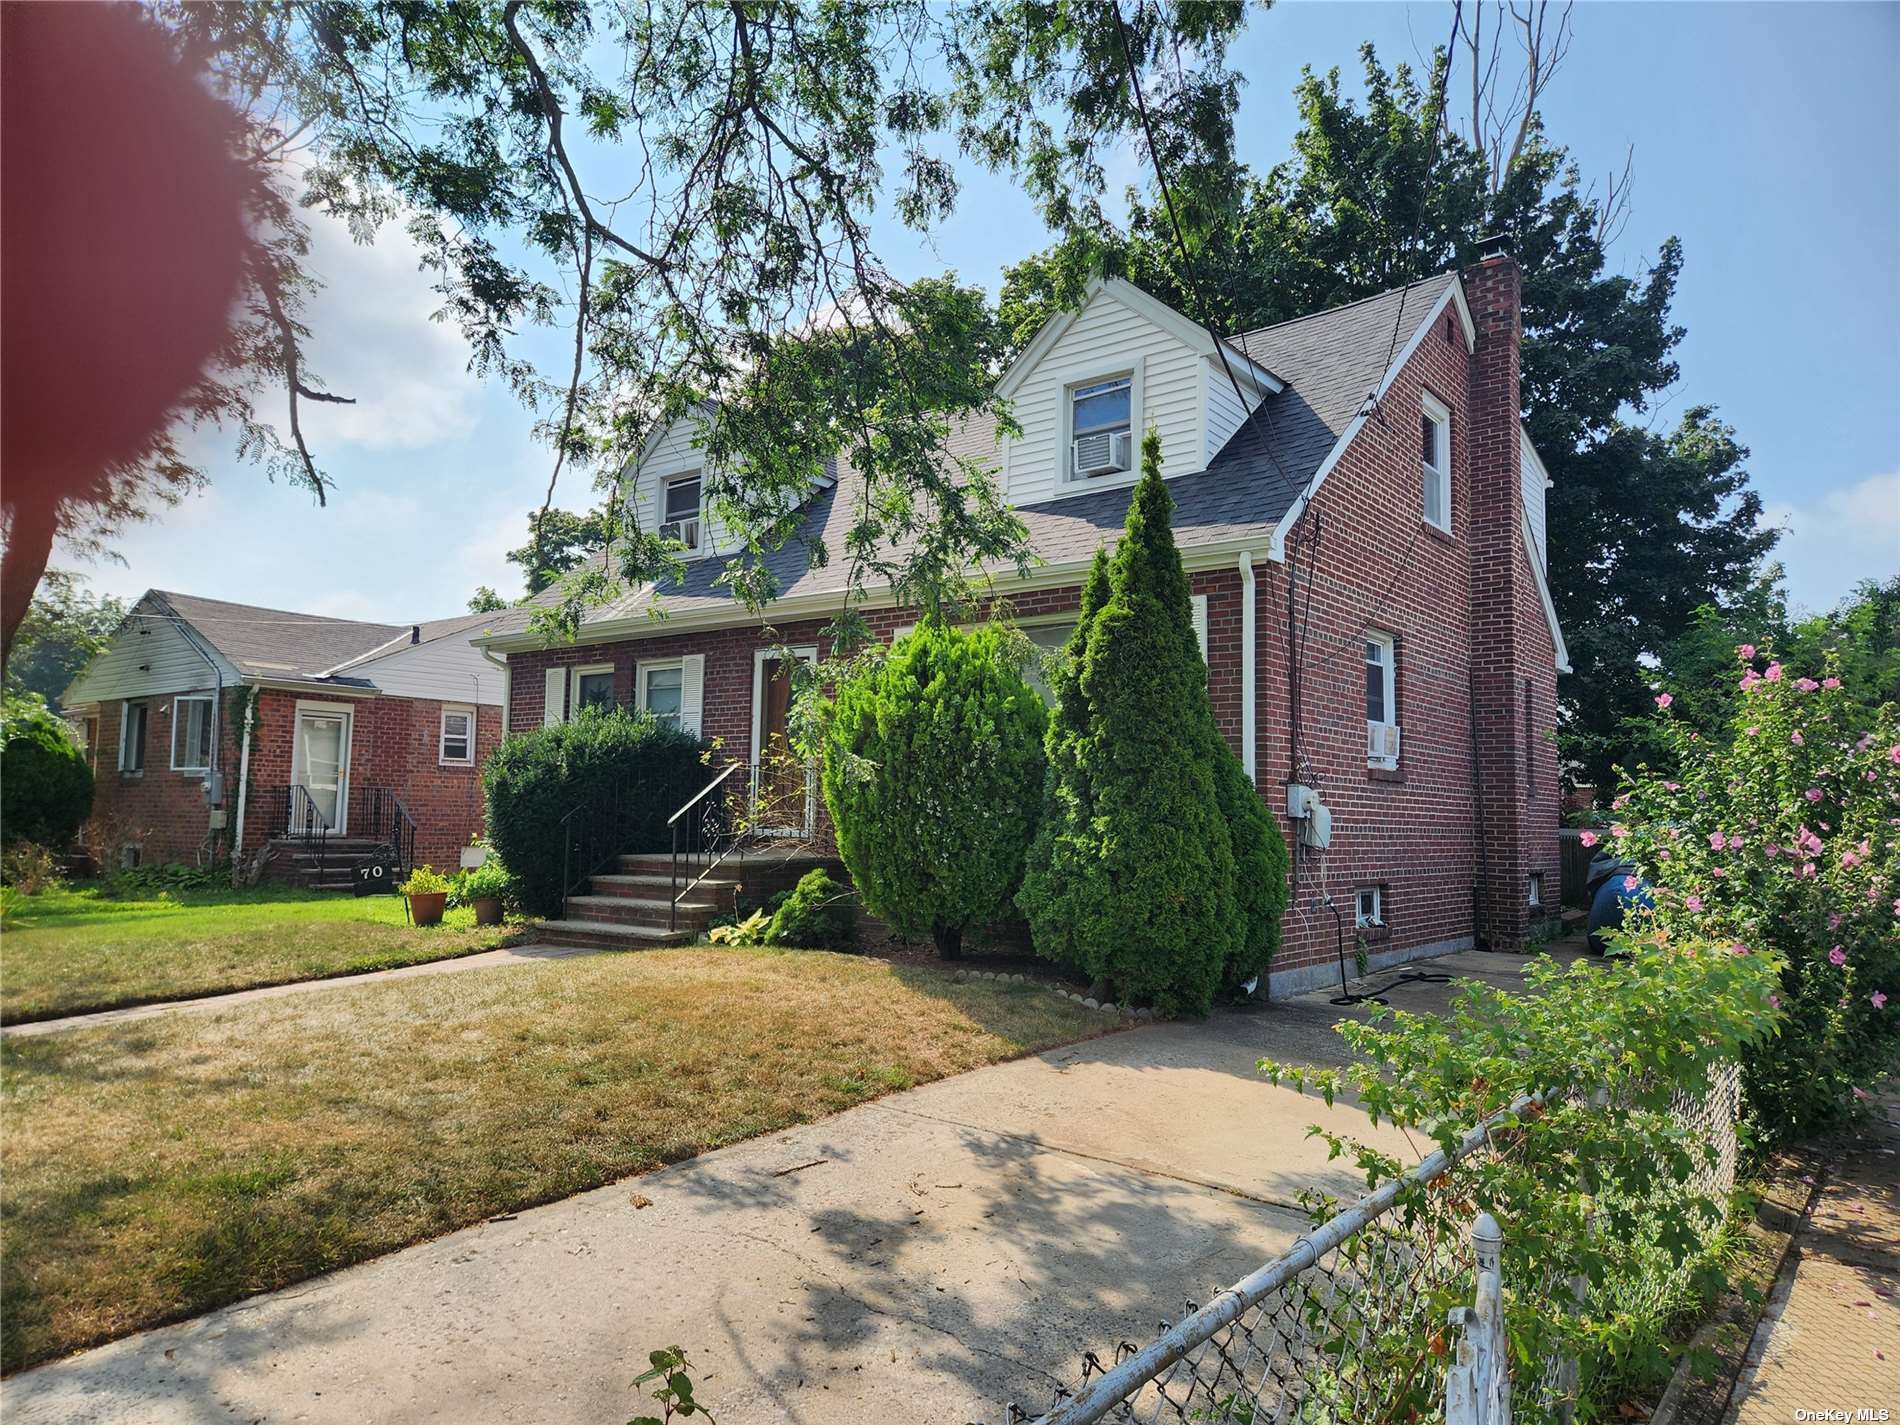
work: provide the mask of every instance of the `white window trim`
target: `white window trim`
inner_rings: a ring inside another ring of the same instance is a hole
[[[1452,436],[1451,411],[1428,392],[1422,394],[1422,414],[1439,426],[1439,467],[1425,466],[1421,458],[1421,479],[1436,479],[1442,491],[1441,507],[1444,517],[1442,522],[1430,519],[1425,513],[1423,493],[1421,499],[1421,518],[1426,524],[1447,534],[1452,533]]]
[[[1383,911],[1382,887],[1374,885],[1356,888],[1354,894],[1355,929],[1384,928]],[[1361,913],[1361,900],[1368,895],[1372,897],[1372,915],[1368,918]]]
[[[691,522],[697,526],[697,542],[681,551],[682,558],[698,558],[709,552],[709,533],[706,515],[706,493],[703,469],[687,469],[659,475],[655,490],[655,512],[654,527],[656,531],[672,521],[667,516],[667,497],[671,486],[691,480],[699,482],[699,492]]]
[[[581,698],[581,680],[585,677],[606,675],[611,677],[615,671],[614,663],[609,662],[575,666],[570,670],[567,706],[567,715],[570,719],[578,715],[583,709]]]
[[[1527,902],[1530,907],[1540,909],[1544,906],[1545,877],[1542,871],[1531,871],[1527,878]]]
[[[648,711],[647,704],[651,673],[657,671],[678,670],[681,674],[681,708],[678,718],[683,722],[685,714],[685,669],[683,657],[653,660],[641,660],[638,665],[636,680],[636,710],[643,713]]]
[[[144,769],[143,762],[139,768],[130,768],[127,763],[130,710],[135,705],[144,708],[144,748],[145,760],[149,760],[150,742],[150,704],[148,699],[127,699],[121,701],[121,710],[118,764],[118,772],[124,777],[143,777]]]
[[[1367,716],[1368,740],[1368,768],[1382,770],[1397,770],[1397,757],[1387,758],[1372,753],[1374,731],[1389,728],[1398,729],[1401,725],[1397,703],[1396,662],[1396,637],[1380,630],[1368,629],[1363,632],[1362,643],[1380,645],[1384,650],[1383,662],[1385,722],[1376,722]]]
[[[1125,363],[1072,368],[1056,374],[1059,407],[1056,425],[1056,478],[1053,484],[1055,496],[1072,495],[1104,488],[1116,488],[1135,483],[1140,476],[1141,444],[1146,429],[1145,412],[1145,358],[1138,354]],[[1072,473],[1070,455],[1073,438],[1073,392],[1078,388],[1125,377],[1130,380],[1130,409],[1131,469],[1123,475],[1079,478]]]
[[[210,770],[210,754],[204,764],[181,763],[177,760],[179,729],[182,724],[180,710],[183,704],[200,702],[207,705],[206,718],[211,718],[214,699],[211,694],[176,695],[172,701],[171,715],[172,723],[170,734],[170,770],[190,774],[208,774]],[[148,757],[150,734],[148,711],[147,743]],[[215,726],[212,730],[215,739],[216,731]]]
[[[342,765],[339,770],[338,809],[338,824],[330,830],[333,835],[346,836],[349,794],[353,781],[353,744],[355,705],[347,703],[297,699],[294,705],[292,725],[292,748],[291,767],[293,784],[307,782],[308,765],[300,766],[302,755],[301,720],[306,713],[341,715],[344,721]]]
[[[468,767],[476,764],[477,714],[474,705],[445,704],[441,707],[439,721],[438,754],[439,766]],[[447,722],[451,715],[466,716],[468,729],[466,741],[468,751],[466,758],[451,758],[447,752]]]

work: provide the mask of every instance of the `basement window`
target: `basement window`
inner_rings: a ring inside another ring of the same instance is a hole
[[[1382,905],[1382,889],[1378,885],[1359,888],[1355,893],[1355,928],[1360,929],[1378,928],[1383,926]]]

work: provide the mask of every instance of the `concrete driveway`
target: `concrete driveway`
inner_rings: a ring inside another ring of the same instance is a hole
[[[1287,1248],[1307,1222],[1295,1199],[1303,1187],[1353,1194],[1360,1184],[1305,1131],[1315,1121],[1365,1131],[1364,1115],[1261,1084],[1253,1065],[1262,1053],[1323,1064],[1342,1059],[1324,993],[1258,1011],[1223,1013],[1204,1023],[1152,1025],[904,1092],[788,1133],[751,1141],[26,1372],[0,1390],[7,1422],[120,1422],[622,1422],[639,1410],[629,1384],[651,1349],[679,1344],[693,1357],[700,1395],[724,1425],[1001,1421],[1006,1401],[1044,1409],[1052,1384],[1076,1378],[1082,1352],[1149,1337],[1159,1322]],[[1521,957],[1464,954],[1431,965],[1515,985]],[[1393,1002],[1421,1010],[1444,1002],[1443,986],[1396,991]],[[1405,1140],[1384,1134],[1387,1147],[1411,1155]]]

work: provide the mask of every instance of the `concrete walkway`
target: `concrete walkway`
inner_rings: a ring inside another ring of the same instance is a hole
[[[1263,1085],[1253,1067],[1261,1053],[1322,1064],[1344,1059],[1324,993],[1279,1006],[1188,1024],[1152,1025],[900,1093],[789,1133],[754,1140],[23,1373],[0,1390],[8,1425],[120,1421],[173,1425],[201,1422],[612,1422],[639,1412],[628,1384],[652,1349],[679,1344],[693,1357],[700,1396],[726,1425],[1001,1421],[1008,1401],[1045,1409],[1054,1382],[1075,1380],[1083,1351],[1148,1339],[1159,1322],[1287,1248],[1307,1223],[1295,1200],[1302,1187],[1356,1194],[1358,1178],[1305,1131],[1315,1121],[1364,1132],[1364,1115]],[[1430,966],[1516,985],[1520,958],[1466,954]],[[1419,1010],[1443,1005],[1442,985],[1396,991],[1394,1002]],[[1411,1158],[1414,1146],[1390,1133],[1369,1136]]]
[[[34,1037],[68,1030],[98,1027],[175,1013],[222,1009],[249,1001],[420,976],[468,972],[505,965],[552,960],[602,953],[594,948],[545,946],[529,943],[378,971],[308,980],[185,999],[167,1001],[0,1027],[0,1037]]]
[[[1838,1148],[1808,1214],[1802,1219],[1746,1360],[1727,1418],[1734,1425],[1780,1425],[1801,1418],[1796,1411],[1841,1411],[1840,1416],[1809,1415],[1807,1419],[1900,1420],[1900,1095],[1888,1094],[1878,1104],[1874,1126]]]

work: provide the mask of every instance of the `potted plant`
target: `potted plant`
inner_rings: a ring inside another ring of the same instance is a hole
[[[502,920],[504,898],[512,893],[514,880],[500,860],[491,854],[480,865],[463,870],[458,878],[459,899],[473,906],[477,926],[498,925]]]
[[[395,889],[406,898],[413,923],[419,927],[441,923],[448,895],[452,887],[450,880],[426,864],[415,868],[407,879],[400,883]]]

